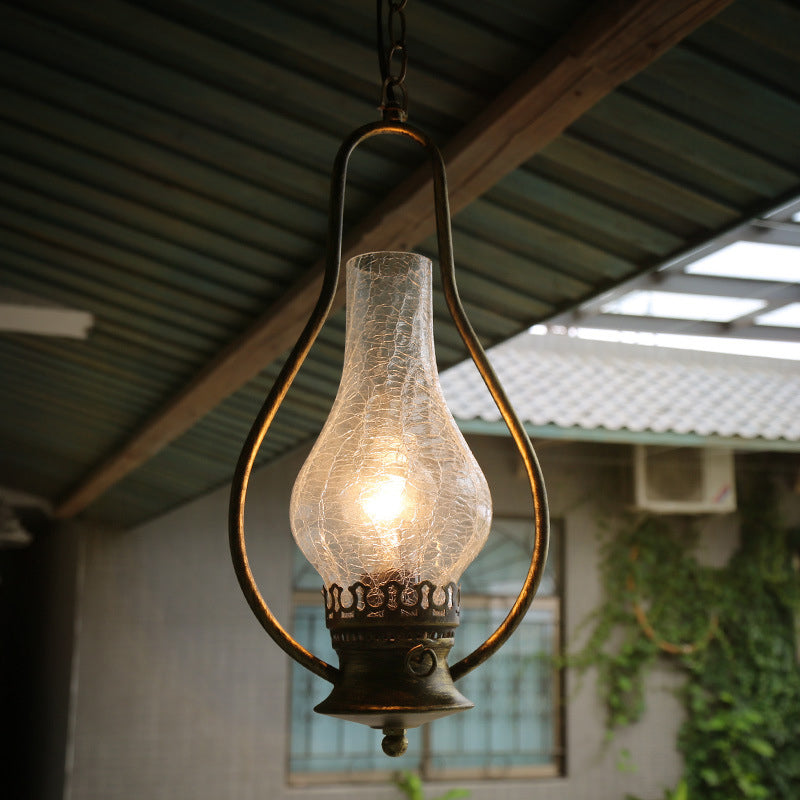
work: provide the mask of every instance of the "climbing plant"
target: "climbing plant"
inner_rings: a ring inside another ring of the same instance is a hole
[[[645,708],[645,678],[657,660],[667,660],[687,678],[679,692],[687,713],[677,741],[686,769],[679,785],[664,796],[693,800],[732,800],[736,798],[795,800],[800,796],[800,675],[797,658],[796,615],[800,609],[800,582],[795,562],[800,549],[800,531],[781,526],[773,487],[761,482],[740,503],[740,545],[724,568],[702,566],[691,553],[697,537],[685,519],[639,516],[606,531],[600,563],[605,600],[586,622],[592,627],[585,645],[566,659],[580,673],[592,666],[598,669],[598,688],[605,705],[608,731],[637,722]]]

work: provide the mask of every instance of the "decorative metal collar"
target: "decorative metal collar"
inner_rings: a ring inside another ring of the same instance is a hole
[[[399,625],[434,622],[453,626],[457,625],[460,612],[460,588],[453,581],[439,588],[428,579],[412,585],[393,580],[377,585],[367,585],[358,581],[345,590],[337,584],[322,589],[325,603],[327,627],[356,624],[382,624]]]

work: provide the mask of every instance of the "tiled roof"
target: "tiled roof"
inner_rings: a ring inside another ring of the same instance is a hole
[[[489,357],[521,420],[529,427],[554,426],[573,429],[686,434],[714,438],[800,442],[800,366],[799,362],[583,340],[561,335],[536,336],[524,333],[490,350]],[[445,395],[455,417],[460,421],[479,420],[491,423],[501,419],[472,362],[465,362],[444,372],[441,377]]]

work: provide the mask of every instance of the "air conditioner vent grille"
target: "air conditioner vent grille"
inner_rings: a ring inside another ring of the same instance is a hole
[[[721,513],[736,510],[733,455],[732,451],[708,448],[662,447],[637,446],[634,459],[636,495],[635,504],[637,508],[659,513]]]

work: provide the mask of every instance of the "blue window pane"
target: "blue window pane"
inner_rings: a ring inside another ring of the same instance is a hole
[[[494,770],[513,766],[548,764],[554,762],[556,685],[552,660],[556,633],[553,613],[541,612],[527,617],[510,640],[491,660],[472,672],[459,682],[459,689],[476,704],[476,709],[432,722],[429,737],[432,769],[480,768]],[[487,608],[471,607],[462,611],[462,621],[457,633],[458,650],[464,653],[485,639],[499,624],[498,614]]]

